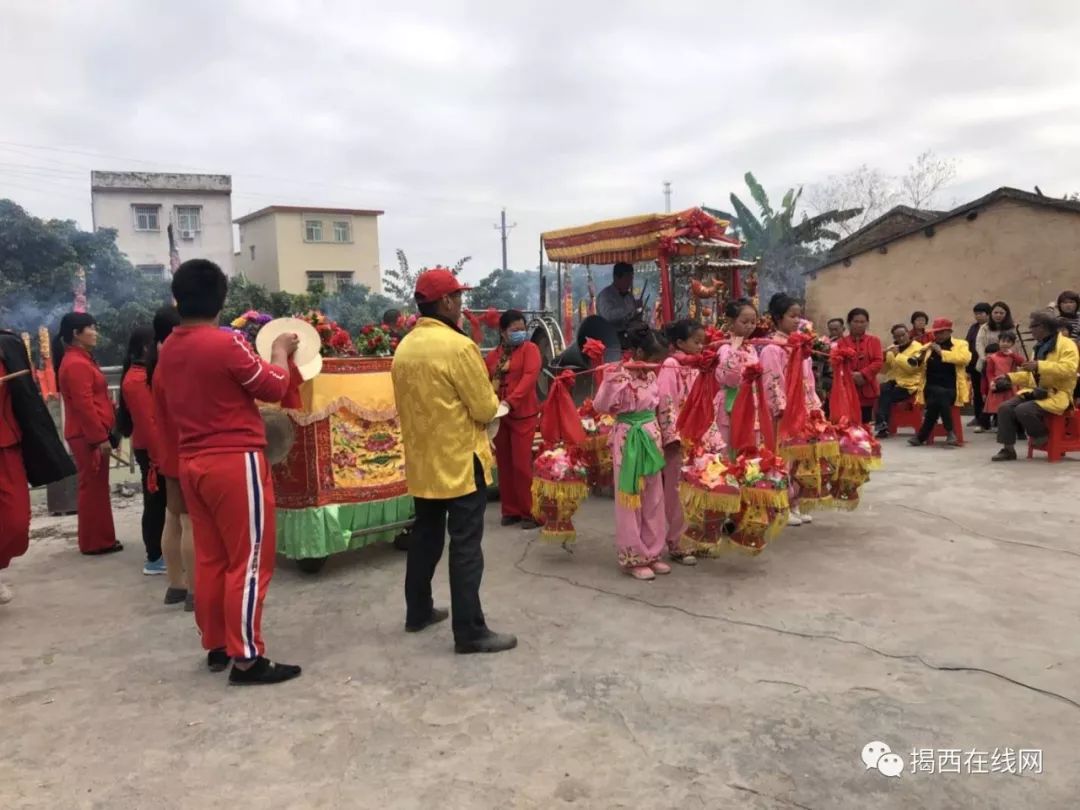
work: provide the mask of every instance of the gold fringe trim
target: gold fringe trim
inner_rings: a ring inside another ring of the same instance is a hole
[[[737,513],[741,507],[742,499],[740,492],[729,493],[713,492],[682,482],[679,487],[680,501],[687,515],[702,516],[705,511],[721,512],[728,514]]]
[[[545,528],[541,528],[540,533],[540,537],[541,541],[546,542],[562,544],[571,544],[576,542],[576,530],[558,531],[549,531]]]
[[[853,511],[858,508],[860,501],[857,499],[853,500],[847,499],[834,499],[833,508],[844,511]]]
[[[824,459],[831,461],[837,459],[840,455],[839,441],[802,443],[793,445],[782,445],[779,449],[779,455],[790,463],[818,461]]]
[[[381,410],[365,408],[346,397],[339,397],[318,411],[312,412],[307,412],[294,409],[283,409],[298,426],[307,426],[327,418],[341,411],[345,411],[366,421],[373,422],[380,422],[394,420],[398,415],[396,408]]]
[[[543,519],[544,511],[542,507],[554,503],[558,514],[562,517],[568,518],[573,515],[584,500],[588,497],[589,489],[587,482],[575,481],[556,482],[538,478],[534,478],[531,489],[533,504],[533,516],[539,520]]]
[[[641,495],[626,493],[616,488],[616,503],[621,507],[632,510],[639,510],[642,504]]]
[[[834,508],[835,504],[832,495],[827,495],[817,498],[809,498],[804,495],[800,495],[799,504],[799,508],[800,512],[815,511],[822,511]]]
[[[750,506],[781,510],[787,510],[789,507],[788,490],[778,490],[748,487],[744,487],[741,491],[741,499],[744,504]]]

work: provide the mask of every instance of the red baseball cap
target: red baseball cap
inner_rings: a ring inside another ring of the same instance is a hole
[[[418,303],[430,303],[452,294],[471,290],[471,287],[463,286],[451,270],[445,267],[437,266],[437,267],[426,270],[419,275],[416,282],[414,297]]]
[[[935,318],[932,324],[931,331],[937,332],[938,331],[953,331],[953,322],[946,318]]]

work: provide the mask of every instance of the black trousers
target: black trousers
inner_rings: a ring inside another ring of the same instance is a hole
[[[1042,438],[1049,433],[1045,423],[1045,411],[1033,400],[1026,400],[1016,397],[1000,405],[998,409],[997,443],[1007,446],[1013,446],[1016,442],[1021,429],[1029,438],[1036,439]]]
[[[984,406],[984,398],[982,390],[982,373],[973,367],[969,369],[972,388],[972,400],[975,419],[979,425],[985,428],[989,426],[989,420],[985,417],[983,412]]]
[[[474,456],[475,493],[451,499],[415,499],[416,518],[407,556],[405,591],[407,609],[406,623],[412,625],[422,624],[429,618],[433,607],[431,581],[443,552],[447,530],[449,534],[449,568],[452,624],[455,641],[471,641],[483,636],[487,631],[479,594],[484,566],[484,561],[481,547],[487,498],[487,488],[481,463]]]
[[[939,419],[948,434],[954,432],[952,416],[952,408],[955,402],[957,392],[955,388],[950,388],[934,386],[927,386],[924,392],[925,405],[923,423],[917,434],[919,439],[925,442],[929,439],[934,427]]]
[[[861,411],[861,421],[865,424],[871,424],[873,420],[874,405],[870,404],[863,404],[860,409]]]
[[[912,393],[900,386],[895,381],[891,380],[882,384],[877,408],[876,425],[878,430],[887,429],[893,407],[897,404],[909,400]]]
[[[151,493],[148,488],[148,477],[150,469],[150,459],[147,450],[135,450],[134,455],[140,469],[142,486],[143,510],[141,521],[142,537],[148,561],[155,562],[162,557],[161,541],[166,518],[166,494],[164,477],[159,475],[158,488],[157,492]]]

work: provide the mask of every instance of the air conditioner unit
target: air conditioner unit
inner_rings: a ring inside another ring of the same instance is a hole
[[[195,237],[195,231],[189,230],[182,230],[181,233],[181,238],[184,240],[193,240]]]

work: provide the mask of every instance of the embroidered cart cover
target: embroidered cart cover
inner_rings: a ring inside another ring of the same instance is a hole
[[[321,557],[393,538],[401,531],[399,524],[414,518],[413,500],[406,493],[403,450],[390,373],[391,358],[325,358],[321,374],[301,386],[302,409],[286,411],[295,423],[296,440],[286,460],[273,468],[277,510],[277,551],[292,559]],[[388,528],[354,538],[354,531]]]

